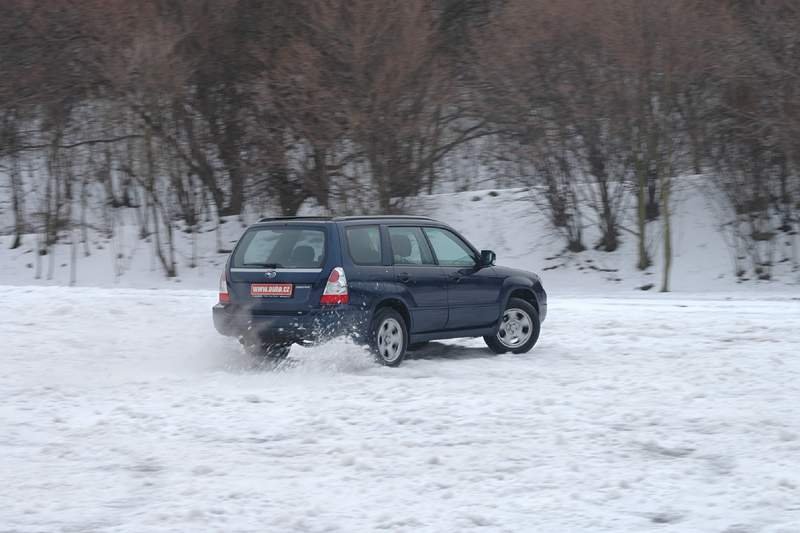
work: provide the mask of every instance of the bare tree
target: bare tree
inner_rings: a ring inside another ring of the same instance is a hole
[[[206,219],[213,223],[267,209],[293,215],[308,202],[327,212],[393,212],[403,210],[406,198],[440,188],[469,189],[474,179],[454,179],[447,158],[467,158],[474,169],[487,158],[520,170],[503,184],[527,184],[572,253],[592,245],[609,252],[617,250],[625,230],[637,237],[637,267],[650,268],[659,227],[663,238],[662,290],[670,289],[674,176],[688,172],[703,173],[712,199],[720,197],[739,275],[771,279],[776,262],[798,261],[800,150],[800,9],[794,0],[608,0],[511,0],[495,3],[478,0],[324,0],[305,2],[230,0],[183,2],[155,0],[87,0],[77,3],[8,0],[0,4],[0,170],[13,223],[12,247],[21,246],[24,233],[37,233],[39,252],[46,254],[59,239],[79,236],[88,255],[92,207],[99,206],[100,227],[119,247],[124,243],[116,231],[123,213],[134,212],[140,238],[152,238],[154,259],[169,276],[178,272],[174,241],[178,230],[195,232]],[[635,202],[635,229],[625,228],[624,207]],[[601,236],[597,243],[586,243],[589,226]]]

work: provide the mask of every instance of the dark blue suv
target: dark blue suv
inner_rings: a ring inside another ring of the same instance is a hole
[[[250,350],[264,356],[285,357],[293,343],[314,343],[339,335],[349,335],[369,345],[380,363],[391,366],[400,365],[406,352],[432,339],[482,336],[492,351],[522,353],[529,351],[537,341],[547,310],[546,294],[537,275],[494,265],[495,253],[486,249],[480,252],[449,226],[426,217],[396,216],[351,217],[287,217],[263,219],[246,230],[231,255],[220,280],[219,301],[213,308],[214,327],[222,334],[236,337]]]

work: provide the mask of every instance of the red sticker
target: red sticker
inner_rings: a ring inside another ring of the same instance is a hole
[[[251,284],[251,289],[250,291],[251,297],[291,297],[293,293],[293,284],[289,283],[266,283],[264,284]]]

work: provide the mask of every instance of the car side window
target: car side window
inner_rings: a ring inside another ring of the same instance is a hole
[[[396,265],[433,265],[434,263],[432,254],[419,227],[398,226],[388,228],[393,257],[393,263]]]
[[[360,265],[380,265],[382,262],[382,254],[380,232],[379,226],[375,225],[368,226],[355,226],[346,228],[346,235],[349,254],[354,263]]]
[[[474,267],[477,263],[472,250],[465,242],[453,233],[445,229],[428,227],[423,229],[430,243],[439,265],[443,266]]]

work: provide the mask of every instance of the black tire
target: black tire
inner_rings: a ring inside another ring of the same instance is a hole
[[[369,336],[369,346],[375,357],[376,361],[383,365],[393,367],[399,366],[403,362],[408,345],[408,329],[405,321],[401,314],[392,308],[384,307],[377,311],[372,321]]]
[[[418,342],[410,344],[407,347],[407,351],[410,352],[416,351],[421,349],[425,347],[429,344],[429,341],[421,341],[423,342]]]
[[[484,336],[484,340],[489,348],[497,354],[501,354],[509,352],[516,354],[526,353],[532,349],[538,340],[541,326],[538,313],[533,305],[526,301],[518,298],[511,298],[503,312],[497,334],[492,336]],[[516,347],[510,336],[508,341],[503,339],[508,335],[503,327],[503,323],[507,323],[512,317],[506,317],[509,312],[514,315],[513,319],[518,325],[512,335],[520,335],[523,340]],[[524,319],[527,314],[527,321]]]

